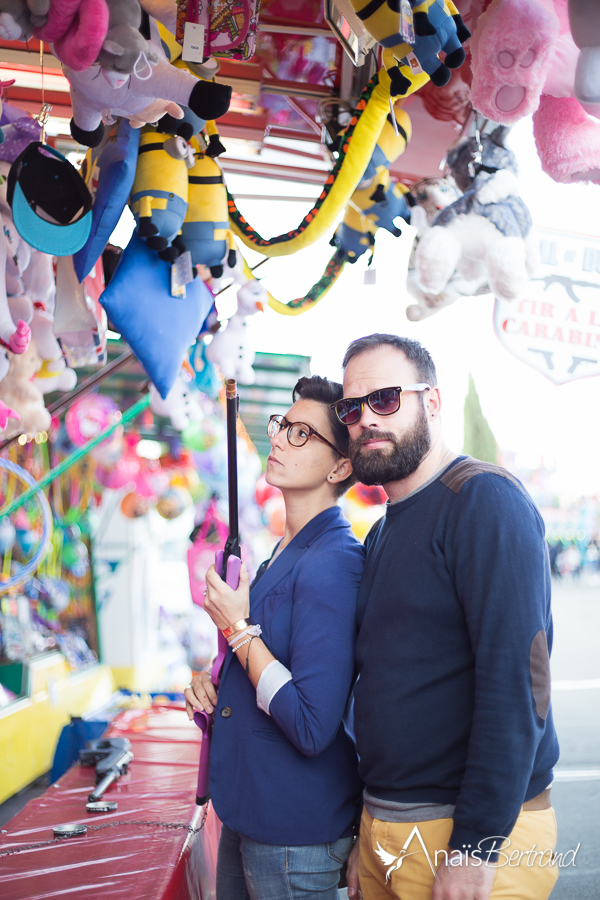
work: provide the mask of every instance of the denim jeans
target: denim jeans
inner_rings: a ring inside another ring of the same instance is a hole
[[[338,886],[341,867],[348,857],[353,843],[351,837],[340,839],[332,843],[314,845],[292,846],[269,845],[251,840],[235,832],[223,825],[218,851],[217,870],[217,900],[301,900],[338,900]]]

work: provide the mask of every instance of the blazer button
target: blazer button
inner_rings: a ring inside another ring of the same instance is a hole
[[[231,708],[227,707],[223,707],[221,710],[221,716],[225,718],[229,718],[232,714],[232,712]]]

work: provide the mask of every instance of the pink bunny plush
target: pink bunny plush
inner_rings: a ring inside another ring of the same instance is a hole
[[[600,123],[590,116],[600,116],[600,106],[582,102],[575,97],[576,73],[580,52],[571,35],[568,14],[568,0],[493,0],[486,11],[480,16],[471,43],[473,77],[471,95],[473,105],[479,112],[497,122],[510,125],[527,115],[533,114],[534,128],[537,149],[544,171],[558,182],[600,181]]]

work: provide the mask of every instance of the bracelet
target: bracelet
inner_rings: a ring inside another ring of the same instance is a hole
[[[237,652],[240,648],[246,644],[250,643],[254,638],[257,635],[253,635],[245,639],[235,647],[232,646],[232,650],[233,652]]]
[[[252,624],[248,618],[238,620],[238,621],[228,626],[224,629],[222,631],[223,636],[227,639],[231,636],[236,632]]]
[[[263,633],[260,625],[253,625],[245,629],[240,632],[236,632],[229,642],[229,646],[231,646],[242,638],[248,635],[259,636]]]
[[[245,668],[245,672],[248,677],[249,677],[249,661],[251,645],[252,641],[258,635],[252,635],[251,639],[250,640],[246,659]]]

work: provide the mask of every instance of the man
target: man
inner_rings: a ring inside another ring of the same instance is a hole
[[[333,406],[350,431],[353,468],[362,483],[382,484],[390,500],[385,515],[366,538],[367,558],[358,601],[360,620],[357,654],[359,676],[355,689],[355,730],[365,799],[358,850],[359,890],[353,865],[349,866],[349,896],[369,900],[547,900],[558,875],[553,855],[557,828],[549,796],[558,747],[550,707],[549,649],[551,644],[550,580],[543,521],[521,484],[507,470],[451,452],[443,442],[440,417],[441,403],[434,364],[428,352],[417,342],[391,335],[377,334],[352,342],[344,358],[344,399]]]

